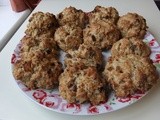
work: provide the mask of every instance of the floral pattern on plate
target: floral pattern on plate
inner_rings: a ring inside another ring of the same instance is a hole
[[[26,87],[21,81],[17,80],[16,79],[17,84],[24,94],[33,101],[46,108],[50,110],[55,111],[61,113],[69,114],[74,115],[94,115],[99,114],[106,113],[120,109],[125,107],[134,103],[146,95],[148,93],[143,93],[139,91],[134,95],[131,95],[126,98],[120,98],[116,97],[114,93],[111,93],[111,94],[106,102],[99,104],[101,105],[94,106],[88,103],[83,104],[79,104],[67,103],[59,94],[57,89],[50,90],[46,90],[42,89],[32,90]],[[145,36],[144,41],[147,45],[148,44],[151,49],[152,53],[151,52],[150,58],[153,60],[154,64],[157,68],[158,69],[160,69],[160,47],[158,43],[151,33],[149,32],[147,32]],[[14,64],[19,59],[19,51],[21,44],[18,44],[12,56],[11,60],[11,64]],[[109,56],[103,56],[107,58]],[[110,55],[108,54],[107,54],[105,55]]]

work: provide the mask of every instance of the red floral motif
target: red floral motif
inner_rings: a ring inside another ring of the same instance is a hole
[[[41,90],[36,90],[32,95],[35,99],[39,101],[39,103],[43,104],[43,99],[46,98],[47,94],[45,91]]]
[[[156,54],[156,58],[155,56],[156,59],[160,59],[160,54]]]
[[[76,110],[78,108],[79,110],[80,106],[79,104],[69,103],[69,105],[68,103],[66,107],[68,108],[72,108],[76,107]]]
[[[153,63],[160,63],[160,59],[158,60],[153,60]]]
[[[42,103],[46,106],[52,108],[53,107],[55,103],[51,101],[46,101],[48,102]]]
[[[143,96],[141,95],[133,95],[132,98],[139,99]]]
[[[104,104],[104,108],[105,107],[107,111],[110,111],[114,109],[110,106],[111,105],[106,104]]]
[[[160,53],[156,54],[155,54],[154,58],[153,63],[160,63]]]
[[[126,103],[124,102],[129,102],[131,100],[131,96],[127,96],[129,97],[123,98],[118,97],[116,98],[119,102]]]
[[[153,62],[159,63],[160,61],[160,54],[156,54],[155,58],[157,59]]]
[[[145,92],[139,90],[135,93],[137,94],[132,95],[132,98],[136,99],[140,99],[145,93]]]
[[[140,99],[145,93],[141,91],[138,90],[136,93],[137,94],[131,95],[129,95],[125,98],[120,98],[118,97],[116,98],[118,101],[123,103],[131,101],[133,99]]]
[[[49,95],[44,99],[41,101],[43,105],[44,105],[51,108],[58,109],[58,108],[60,105],[62,101],[62,97],[61,99],[60,96],[57,94],[51,94]]]
[[[11,62],[13,65],[16,61],[16,55],[14,54],[12,54]]]
[[[95,114],[99,113],[99,109],[95,106],[94,105],[90,105],[88,109],[88,113],[91,114]]]
[[[67,111],[65,110],[73,111],[73,113],[79,113],[81,110],[81,105],[80,104],[70,103],[62,103],[62,106],[61,111]]]
[[[154,45],[156,41],[157,40],[153,39],[149,42],[149,46],[152,46],[150,47],[154,46]]]

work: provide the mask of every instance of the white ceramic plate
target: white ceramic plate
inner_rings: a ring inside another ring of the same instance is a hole
[[[120,109],[130,105],[141,99],[142,97],[146,95],[146,93],[137,92],[139,93],[132,95],[124,99],[118,98],[116,97],[114,93],[112,93],[109,97],[108,101],[97,106],[94,106],[88,103],[89,104],[70,104],[68,103],[59,95],[58,90],[46,90],[42,89],[32,90],[28,89],[21,81],[16,80],[17,84],[21,90],[26,96],[39,105],[52,111],[56,111],[56,112],[74,115],[92,115],[106,113]],[[150,57],[153,61],[156,67],[160,68],[160,63],[159,65],[160,59],[160,47],[158,43],[152,35],[148,32],[147,32],[144,39],[144,42],[150,46],[152,52]],[[19,57],[18,56],[20,44],[18,44],[13,54],[11,61],[12,64],[14,64]],[[110,53],[104,53],[105,57],[107,58],[109,54]]]

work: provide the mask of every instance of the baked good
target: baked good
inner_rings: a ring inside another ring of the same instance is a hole
[[[84,44],[96,46],[101,49],[110,49],[114,43],[118,41],[120,38],[120,33],[117,27],[113,23],[101,21],[97,21],[96,23],[92,23],[85,28],[83,32]]]
[[[102,66],[103,68],[102,64],[98,64],[97,62],[92,59],[85,59],[74,57],[73,58],[69,55],[68,54],[64,61],[64,63],[65,67],[70,66],[74,66],[76,63],[78,66],[85,67],[92,67],[90,66],[97,68],[97,70],[102,70]]]
[[[29,58],[30,59],[34,56],[36,56],[36,61],[41,59],[41,57],[44,58],[42,57],[47,57],[48,59],[53,57],[58,58],[59,52],[58,46],[57,45],[53,38],[45,38],[45,37],[38,39],[33,38],[28,36],[24,36],[21,41],[21,43],[20,56],[25,58],[25,59]]]
[[[143,38],[146,33],[147,26],[144,18],[136,13],[129,13],[119,18],[119,12],[113,7],[108,7],[96,6],[93,11],[86,13],[71,6],[65,9],[55,17],[55,15],[51,13],[36,12],[30,17],[29,22],[25,31],[25,35],[20,42],[19,51],[16,51],[16,58],[13,67],[13,75],[15,79],[21,81],[30,89],[53,89],[58,87],[59,89],[60,96],[70,103],[83,103],[88,102],[92,105],[98,105],[106,101],[109,93],[111,93],[110,88],[112,88],[116,96],[124,98],[134,94],[138,91],[146,92],[150,89],[157,83],[158,75],[155,67],[149,57],[151,51],[149,47],[143,42]],[[104,54],[110,53],[109,48],[111,48],[111,56],[107,62],[103,60],[107,57]],[[61,55],[59,62],[59,54]],[[109,51],[102,51],[107,50]]]
[[[148,57],[142,57],[138,55],[135,55],[131,54],[129,55],[124,56],[112,57],[110,58],[107,63],[104,71],[103,74],[105,76],[106,80],[111,86],[115,93],[117,97],[126,97],[129,95],[135,94],[138,91],[146,92],[147,91],[153,86],[157,83],[158,75],[156,69],[156,68],[153,64],[152,60]]]
[[[54,37],[55,41],[57,42],[59,46],[63,51],[68,52],[70,50],[72,51],[78,49],[78,48],[83,41],[83,32],[81,28],[72,24],[66,24],[66,25],[59,27],[56,31]]]
[[[94,66],[98,66],[100,67],[102,65],[103,61],[102,51],[98,48],[94,46],[89,45],[81,44],[78,49],[78,50],[73,51],[69,52],[69,53],[74,60],[72,61],[76,60],[74,58],[81,58],[79,60],[82,59],[86,59],[86,61]],[[77,60],[78,61],[78,59]]]
[[[38,88],[47,89],[52,89],[58,86],[58,78],[62,71],[61,64],[59,61],[53,58],[49,60],[48,59],[42,60],[44,61],[39,61],[39,64],[34,64],[32,60],[25,60],[21,59],[17,61],[14,65],[13,70],[13,74],[16,80],[19,80],[23,82],[28,88],[33,89],[40,89]]]
[[[89,18],[89,23],[97,22],[97,21],[101,20],[114,23],[115,24],[116,24],[119,18],[119,14],[117,10],[113,7],[108,7],[96,6],[93,11],[88,14]]]
[[[144,17],[136,13],[128,13],[120,17],[117,23],[117,25],[120,31],[121,31],[122,37],[136,37],[141,38],[143,39],[145,34],[146,34],[147,27],[146,20],[143,18]]]
[[[133,38],[134,37],[130,38],[123,38],[115,43],[113,45],[111,49],[111,56],[124,56],[129,54],[133,54],[145,57],[149,57],[151,52],[150,48],[149,47],[146,43],[143,42],[143,39]]]
[[[62,74],[60,75],[59,80],[59,91],[61,96],[70,103],[80,103],[89,102],[94,105],[96,105],[100,104],[100,103],[105,101],[106,99],[105,91],[103,85],[102,80],[97,71],[96,68],[92,67],[88,67],[86,68],[80,67],[76,65],[75,66],[71,66],[66,68]]]
[[[21,45],[20,53],[19,54],[20,58],[15,64],[14,62],[13,70],[13,74],[16,80],[19,80],[23,82],[28,88],[35,89],[41,88],[46,89],[51,89],[57,87],[58,83],[58,78],[59,76],[62,72],[62,64],[58,61],[57,56],[57,51],[51,46],[54,46],[54,44],[49,44],[54,42],[49,42],[49,40],[48,39],[42,40],[44,41],[39,42],[30,37],[26,37],[22,38]]]
[[[87,16],[82,10],[79,10],[74,7],[70,6],[70,7],[65,8],[62,12],[57,15],[57,17],[58,21],[61,26],[65,25],[69,23],[69,24],[73,24],[82,28],[84,28],[88,21]]]
[[[43,37],[53,37],[54,35],[55,30],[58,26],[58,23],[56,18],[54,14],[53,16],[53,14],[48,12],[47,13],[39,12],[41,11],[34,13],[33,13],[29,20],[29,22],[27,26],[27,29],[25,31],[26,35],[36,38]]]

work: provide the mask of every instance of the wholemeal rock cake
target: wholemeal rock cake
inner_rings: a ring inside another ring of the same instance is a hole
[[[79,66],[75,64],[74,66],[70,66],[66,68],[59,78],[59,91],[61,96],[70,103],[80,103],[89,102],[94,105],[97,105],[101,103],[102,102],[106,101],[106,93],[104,89],[104,85],[103,84],[102,79],[98,73],[96,68],[94,67],[85,67]]]
[[[19,55],[20,55],[20,59],[14,64],[13,70],[13,74],[15,78],[15,79],[20,80],[29,88],[34,89],[42,88],[46,89],[50,89],[55,88],[58,84],[58,78],[62,71],[62,65],[59,61],[57,57],[57,52],[58,52],[55,46],[56,46],[55,41],[54,43],[51,39],[45,38],[41,39],[41,42],[40,40],[36,40],[30,37],[26,37],[26,35],[21,41],[21,47]]]
[[[103,20],[99,21],[95,22],[97,23],[92,23],[87,26],[84,30],[83,32],[84,44],[92,45],[97,47],[103,50],[104,49],[110,49],[114,43],[118,41],[120,38],[120,32],[115,24],[108,22],[102,21]]]
[[[101,68],[103,61],[103,57],[101,49],[100,49],[97,47],[90,45],[81,44],[78,49],[78,50],[73,51],[69,52],[69,56],[68,54],[65,60],[65,62],[66,66],[76,62],[84,63],[88,66],[94,66],[98,68],[99,69]]]
[[[111,55],[114,56],[124,56],[129,54],[133,54],[145,57],[150,56],[151,51],[149,47],[146,43],[143,42],[143,39],[140,39],[133,37],[129,38],[123,38],[118,41],[119,42],[114,43],[114,44],[111,49]]]
[[[82,45],[83,41],[83,32],[82,28],[73,24],[67,24],[63,26],[60,26],[56,31],[54,37],[55,40],[58,44],[61,49],[66,52],[71,51],[77,50],[79,47],[81,43]]]
[[[138,55],[135,55],[132,54],[124,56],[112,57],[110,58],[107,63],[104,71],[103,74],[105,76],[106,80],[111,86],[117,97],[126,97],[129,95],[135,94],[138,91],[146,92],[147,91],[153,86],[157,83],[158,75],[156,71],[156,67],[154,66],[152,61],[150,58],[146,57],[142,57]]]
[[[89,18],[89,23],[97,22],[97,21],[101,20],[114,23],[115,24],[116,24],[119,18],[119,14],[117,10],[113,7],[108,7],[96,6],[93,11],[88,14]]]
[[[21,56],[22,56],[27,59],[28,57],[32,57],[37,54],[34,52],[37,52],[39,54],[43,54],[39,56],[40,57],[40,56],[43,57],[43,55],[48,58],[52,58],[53,57],[58,58],[59,52],[58,46],[57,45],[53,38],[47,38],[45,37],[38,39],[33,38],[28,36],[24,36],[21,41],[20,44],[21,42],[21,47],[20,52]],[[41,58],[37,58],[39,57],[37,56],[36,62],[38,59],[42,59]],[[41,51],[43,52],[40,52]]]
[[[121,32],[122,37],[135,37],[142,38],[143,40],[145,33],[146,35],[147,26],[146,21],[143,16],[140,15],[136,13],[128,13],[120,17],[117,23],[117,25],[119,29]]]
[[[85,28],[85,26],[88,22],[87,15],[81,10],[79,10],[74,7],[70,6],[70,7],[65,8],[62,12],[57,15],[57,17],[58,21],[61,26],[68,24],[68,23],[73,24],[82,28]]]
[[[27,29],[25,31],[26,35],[30,36],[34,38],[45,37],[53,37],[54,35],[54,33],[57,27],[58,27],[58,23],[56,18],[54,14],[50,13],[49,12],[45,13],[39,11],[39,12],[34,13],[31,17],[30,16],[29,22],[27,26]]]

